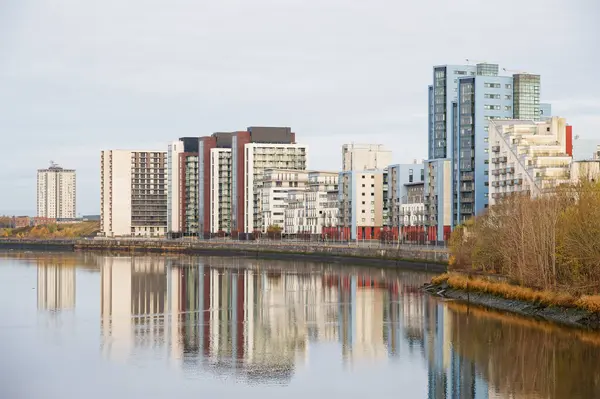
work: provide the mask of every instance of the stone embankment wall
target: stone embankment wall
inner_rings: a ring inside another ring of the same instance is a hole
[[[372,246],[345,244],[269,242],[203,241],[145,240],[124,240],[115,239],[105,240],[90,240],[55,241],[29,240],[0,240],[0,248],[7,248],[25,250],[37,249],[54,250],[96,251],[128,253],[174,253],[219,256],[250,256],[259,258],[280,259],[290,258],[311,260],[323,262],[341,262],[357,264],[366,264],[386,266],[402,266],[421,270],[438,271],[445,271],[449,253],[443,249],[435,249],[398,247],[391,245],[380,245],[376,242]]]

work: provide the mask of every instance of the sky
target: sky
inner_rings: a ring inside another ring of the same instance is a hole
[[[500,68],[542,74],[542,101],[552,103],[554,115],[565,117],[582,139],[600,139],[600,81],[598,74],[600,39],[600,3],[594,0],[503,0],[431,0],[409,1],[387,0],[40,0],[0,0],[0,205],[0,214],[35,214],[36,169],[48,167],[50,160],[77,171],[77,213],[99,214],[99,158],[101,149],[166,149],[169,142],[183,136],[204,136],[216,131],[244,130],[249,126],[291,126],[299,142],[309,144],[309,169],[336,170],[341,169],[341,145],[352,142],[385,144],[394,152],[394,162],[409,162],[427,157],[427,85],[431,83],[433,64],[464,64],[466,59],[500,64]]]

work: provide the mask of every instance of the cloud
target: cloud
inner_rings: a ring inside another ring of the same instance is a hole
[[[6,0],[0,4],[0,88],[0,161],[6,173],[1,174],[2,184],[13,194],[0,198],[0,211],[36,204],[31,192],[15,176],[35,176],[35,169],[45,166],[50,159],[78,169],[79,209],[86,213],[98,212],[98,155],[101,148],[135,148],[168,142],[180,136],[203,135],[216,131],[242,129],[251,125],[289,125],[311,149],[311,168],[338,168],[340,148],[344,142],[380,142],[390,146],[398,163],[426,156],[427,91],[433,64],[462,63],[466,57],[498,62],[502,67],[530,70],[542,74],[544,99],[593,98],[600,89],[595,69],[599,57],[592,51],[600,34],[592,19],[600,10],[596,2],[528,1],[505,0],[501,5],[476,0],[401,2],[389,0],[326,0],[315,2],[295,0],[232,0],[210,1],[184,0],[107,0],[100,2],[73,0]],[[598,123],[593,117],[557,103],[554,107],[582,131],[592,131]]]

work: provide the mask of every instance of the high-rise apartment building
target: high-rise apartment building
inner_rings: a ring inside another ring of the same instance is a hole
[[[217,148],[210,149],[211,162],[210,160],[210,179],[211,183],[210,200],[210,215],[211,219],[210,224],[210,233],[231,234],[231,229],[232,175],[231,148]]]
[[[484,210],[488,205],[488,162],[489,155],[488,120],[525,119],[536,121],[551,115],[551,105],[540,103],[540,76],[527,73],[518,73],[511,76],[499,76],[497,64],[480,63],[476,65],[442,65],[433,68],[433,84],[428,89],[429,130],[428,139],[429,159],[452,159],[452,226],[461,223]],[[438,222],[446,216],[437,215]]]
[[[234,132],[232,139],[232,198],[231,229],[233,235],[252,233],[261,229],[262,223],[262,212],[260,206],[260,190],[263,173],[267,169],[281,169],[306,170],[307,146],[295,143],[295,135],[289,127],[249,127],[246,131]]]
[[[405,218],[408,210],[415,212],[413,216],[417,217],[417,210],[422,218],[423,214],[422,209],[423,205],[422,199],[419,206],[414,200],[414,195],[410,195],[410,202],[409,199],[409,191],[412,192],[415,185],[423,185],[424,179],[424,168],[423,163],[415,163],[411,164],[402,164],[390,165],[388,168],[388,175],[387,179],[389,187],[387,191],[390,215],[389,224],[392,228],[396,237],[400,233],[401,227],[407,225],[408,220],[415,220],[409,217]],[[403,206],[410,203],[409,207]],[[420,226],[424,226],[421,222]]]
[[[101,233],[105,236],[163,236],[167,231],[167,211],[168,207],[167,194],[167,152],[157,151],[106,150],[101,152]]]
[[[228,233],[229,218],[230,194],[230,188],[231,168],[228,164],[230,157],[230,151],[232,143],[232,133],[224,132],[217,132],[199,139],[198,164],[198,229],[201,235],[208,236],[212,233],[224,232]]]
[[[383,145],[377,144],[353,144],[344,144],[342,147],[342,171],[365,170],[374,170],[386,168],[392,161],[392,152],[386,149]]]
[[[69,169],[65,169],[52,162],[48,169],[39,169],[37,172],[37,216],[40,217],[54,219],[67,219],[76,217],[76,177],[75,170]]]
[[[454,199],[453,216],[456,223],[461,223],[481,212],[488,206],[487,174],[489,153],[488,134],[488,121],[498,119],[511,119],[513,114],[513,77],[497,76],[497,64],[495,70],[483,75],[462,78],[458,80],[458,97],[453,117],[455,119],[453,161],[454,165]],[[485,66],[490,67],[490,63]]]
[[[167,220],[168,232],[173,234],[190,235],[198,235],[198,137],[184,137],[168,145],[167,160],[167,199],[168,207]]]

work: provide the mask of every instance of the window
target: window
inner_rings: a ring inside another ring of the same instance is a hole
[[[371,175],[371,179],[374,179],[374,175]]]
[[[508,100],[512,100],[512,95],[505,95],[505,99]]]
[[[486,82],[485,84],[484,82],[484,87],[487,88],[499,88],[502,86],[498,83],[490,83]]]
[[[365,210],[362,210],[362,213],[365,213]]]
[[[371,184],[372,189],[374,186],[374,184]]]
[[[512,84],[506,84],[505,87],[507,89],[512,89]]]
[[[362,205],[365,205],[365,201],[362,201]]]
[[[365,179],[365,175],[361,175],[363,176],[360,178]]]
[[[512,110],[512,106],[505,106],[505,111],[511,111]]]
[[[363,189],[365,186],[365,184],[362,184]]]
[[[372,191],[371,196],[374,196],[374,193]],[[363,195],[364,195],[364,194],[363,193]]]
[[[365,218],[362,218],[361,221],[364,222],[365,222]]]
[[[363,191],[362,196],[365,196],[365,193]]]

